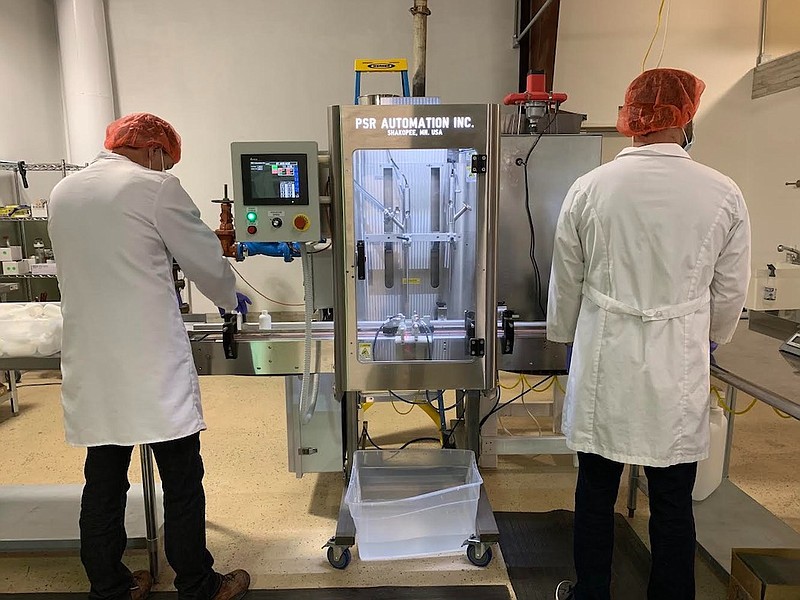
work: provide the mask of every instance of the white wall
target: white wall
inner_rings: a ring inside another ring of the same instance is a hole
[[[119,114],[148,110],[172,122],[183,137],[184,158],[174,170],[213,228],[218,222],[218,207],[209,200],[221,197],[223,183],[231,182],[229,144],[235,140],[316,140],[327,149],[327,105],[353,103],[353,59],[361,57],[412,57],[411,0],[306,0],[290,2],[275,0],[204,1],[190,0],[107,0],[107,12]],[[429,22],[428,95],[439,95],[447,102],[494,102],[516,88],[517,52],[511,49],[514,0],[432,0]],[[277,259],[252,259],[239,266],[243,274],[259,289],[277,300],[292,302],[303,301],[299,264],[287,266]],[[399,76],[375,75],[364,77],[361,92],[400,91]]]
[[[51,0],[3,0],[0,15],[0,79],[3,91],[0,95],[0,160],[24,160],[28,162],[44,162],[57,161],[64,157],[65,148],[58,51],[54,12]],[[27,198],[45,196],[58,179],[51,174],[30,174],[29,179],[31,187],[26,194]],[[0,204],[11,202],[12,174],[0,171]]]
[[[765,58],[774,59],[795,52],[800,52],[800,7],[797,0],[769,0],[768,4],[767,15],[765,49]]]
[[[708,84],[695,125],[698,139],[692,154],[695,158],[731,176],[743,189],[751,211],[754,230],[754,263],[779,260],[774,247],[780,242],[793,242],[800,239],[797,223],[800,216],[800,191],[785,187],[783,182],[800,178],[800,121],[797,117],[797,108],[800,104],[800,90],[793,90],[758,100],[751,100],[752,72],[758,52],[760,3],[749,0],[705,0],[701,2],[671,0],[672,4],[666,49],[662,65],[685,69],[695,73]],[[563,0],[561,8],[555,87],[570,94],[568,109],[588,113],[590,124],[613,126],[628,83],[640,73],[642,60],[655,27],[660,0],[603,0]],[[659,36],[647,67],[654,68],[661,48]]]

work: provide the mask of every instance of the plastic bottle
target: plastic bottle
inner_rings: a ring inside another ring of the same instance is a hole
[[[267,310],[263,310],[259,317],[259,330],[268,330],[272,329],[272,317]]]
[[[710,409],[710,446],[709,457],[698,464],[697,476],[692,495],[693,501],[700,502],[706,499],[718,488],[722,481],[725,445],[727,436],[727,417],[723,409],[717,406],[716,399],[712,393],[712,405]]]
[[[769,273],[766,284],[763,289],[763,301],[773,302],[777,300],[777,298],[776,267],[772,264],[768,264],[767,266]]]

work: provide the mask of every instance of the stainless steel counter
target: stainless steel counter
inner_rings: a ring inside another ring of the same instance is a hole
[[[735,335],[732,343],[720,347],[715,353],[716,366],[712,366],[712,375],[727,384],[800,420],[800,359],[780,352],[781,340],[758,332],[748,328],[748,323],[742,322]]]
[[[712,365],[712,377],[726,384],[726,402],[733,411],[737,410],[737,393],[740,391],[800,420],[800,359],[782,353],[778,350],[795,329],[791,321],[763,314],[751,315],[751,322],[742,321],[731,343],[720,347],[714,354],[716,365]],[[800,534],[770,512],[739,488],[727,476],[735,430],[736,415],[728,413],[728,434],[726,442],[724,476],[721,486],[707,499],[694,505],[698,546],[700,551],[723,577],[730,573],[731,549],[741,547],[767,548],[778,547],[800,547]],[[632,465],[630,478],[629,515],[636,509],[636,490],[647,489],[637,467]]]

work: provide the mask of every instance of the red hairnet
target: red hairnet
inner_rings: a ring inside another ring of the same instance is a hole
[[[121,147],[146,148],[162,148],[171,158],[177,164],[181,157],[181,138],[172,126],[166,121],[154,115],[147,113],[133,113],[116,120],[108,125],[106,131],[105,148],[112,151]]]
[[[693,119],[698,109],[700,98],[706,86],[704,82],[689,72],[675,69],[652,69],[644,72],[631,83],[626,91],[624,104],[618,115],[617,130],[627,137],[641,136],[652,132],[679,127],[683,127]]]

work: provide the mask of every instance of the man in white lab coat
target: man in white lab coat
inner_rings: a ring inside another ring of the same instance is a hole
[[[644,465],[649,484],[652,568],[648,591],[649,600],[682,600],[695,598],[694,563],[696,541],[691,497],[698,462],[709,454],[709,342],[721,344],[731,341],[743,308],[750,275],[750,229],[747,208],[738,186],[729,178],[692,160],[687,152],[694,139],[693,122],[705,84],[689,72],[656,68],[637,77],[629,86],[616,128],[635,142],[611,161],[577,180],[565,197],[556,232],[549,295],[547,336],[551,341],[574,344],[562,425],[570,447],[579,453],[579,470],[576,494],[574,550],[577,584],[560,586],[559,598],[610,599],[614,507],[624,463]]]
[[[104,150],[87,168],[61,181],[51,193],[49,229],[56,258],[63,311],[62,394],[67,442],[87,448],[84,489],[80,515],[81,557],[91,584],[91,600],[127,598],[143,600],[153,583],[147,571],[132,573],[121,562],[126,545],[124,520],[129,467],[133,445],[151,444],[161,476],[164,494],[166,555],[176,574],[175,585],[181,599],[230,600],[241,597],[249,587],[249,575],[242,570],[223,576],[213,571],[213,558],[206,548],[205,502],[199,432],[205,429],[197,376],[172,277],[173,257],[200,291],[224,309],[236,309],[235,277],[213,232],[200,220],[200,213],[176,177],[165,172],[180,160],[180,138],[170,124],[153,115],[138,112],[109,124]]]

